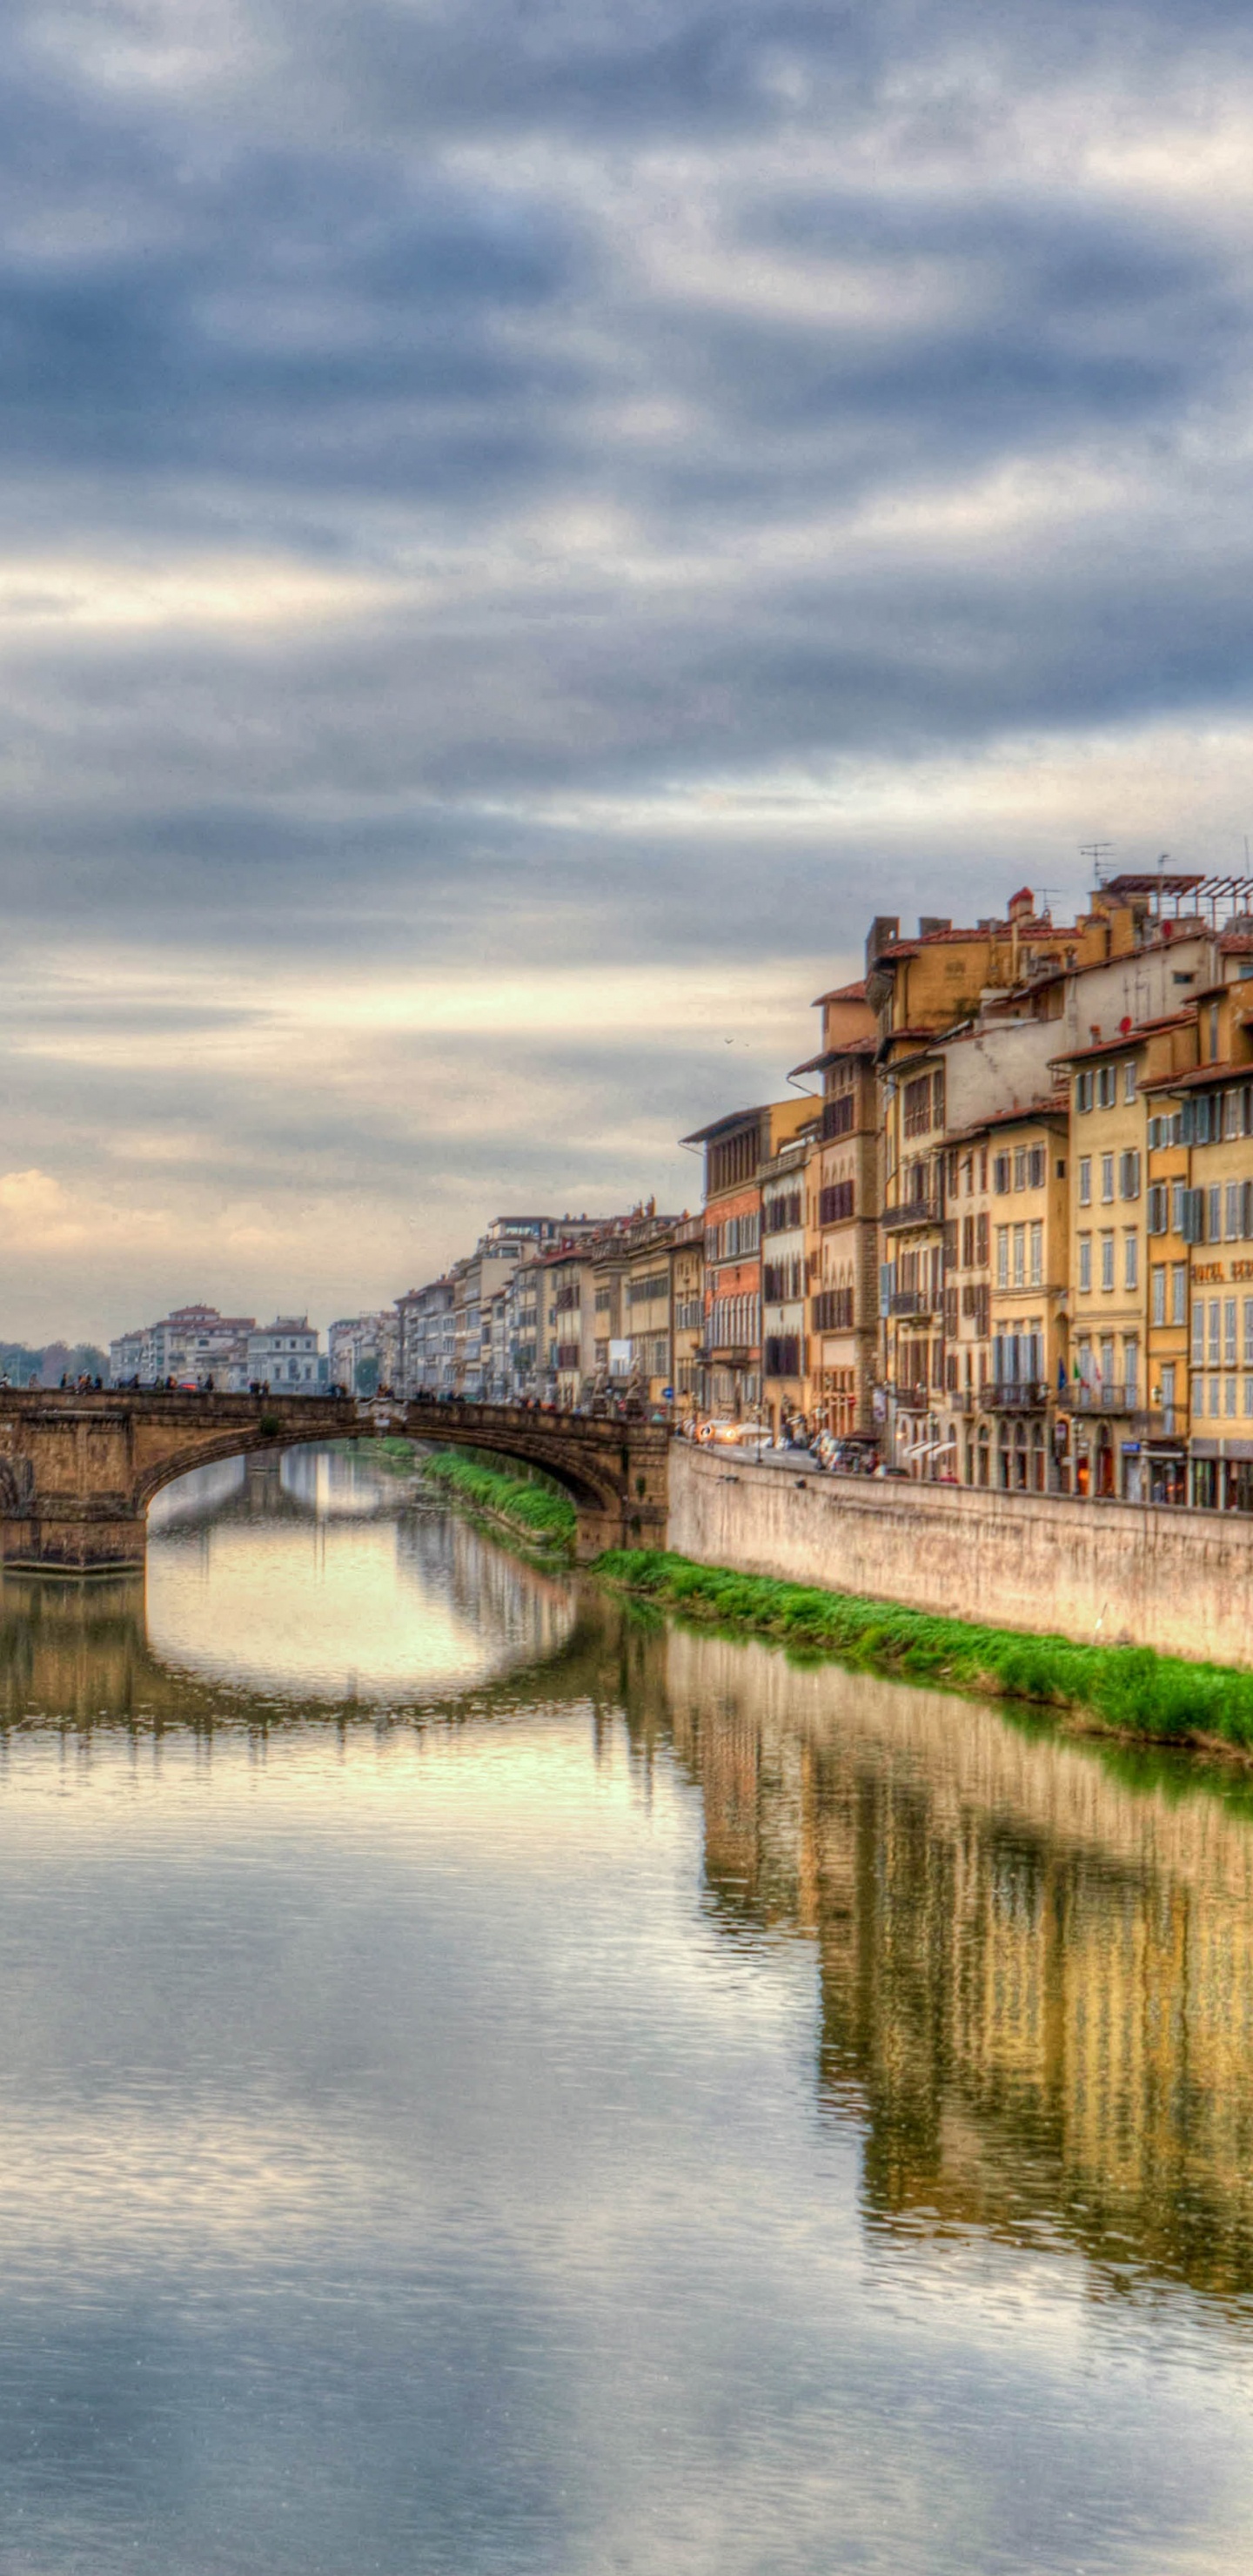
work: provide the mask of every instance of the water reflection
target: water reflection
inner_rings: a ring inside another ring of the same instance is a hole
[[[665,1643],[668,1727],[703,1796],[707,1882],[717,1916],[732,1932],[792,1925],[817,1945],[821,2003],[818,2082],[822,2100],[864,2127],[864,2209],[874,2228],[917,2234],[977,2226],[1023,2243],[1065,2236],[1093,2258],[1107,2287],[1173,2278],[1230,2303],[1253,2297],[1253,1831],[1242,1777],[1202,1781],[1178,1759],[1139,1757],[1130,1788],[1104,1754],[949,1697],[830,1669],[797,1671],[768,1651],[673,1633]]]
[[[425,1506],[410,1482],[353,1453],[296,1450],[277,1457],[201,1469],[157,1499],[146,1567],[146,1628],[157,1662],[250,1693],[345,1704],[463,1691],[494,1673],[555,1651],[575,1617],[571,1587],[559,1579],[528,1575],[464,1523]]]
[[[539,1574],[364,1461],[304,1454],[281,1465],[222,1470],[165,1501],[144,1584],[0,1584],[0,2565],[55,2576],[273,2575],[587,2576],[601,2567],[678,2576],[1023,2576],[1241,2576],[1253,2499],[1247,2420],[1253,2356],[1253,1790],[1243,1777],[1066,1742],[983,1708],[623,1615],[595,1586]]]

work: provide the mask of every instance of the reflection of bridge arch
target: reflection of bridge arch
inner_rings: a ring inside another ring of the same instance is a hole
[[[668,1435],[662,1427],[467,1403],[351,1403],[342,1399],[176,1394],[134,1389],[85,1393],[0,1389],[0,1531],[5,1562],[76,1570],[143,1562],[147,1506],[162,1488],[200,1467],[263,1452],[385,1433],[496,1452],[538,1467],[569,1491],[577,1513],[579,1557],[586,1561],[606,1547],[665,1544]]]
[[[621,1615],[617,1601],[593,1584],[578,1584],[573,1624],[557,1646],[457,1688],[430,1689],[418,1673],[411,1691],[398,1690],[390,1701],[326,1698],[312,1705],[304,1693],[255,1695],[155,1650],[148,1635],[144,1576],[125,1570],[90,1583],[9,1575],[0,1604],[0,1745],[8,1728],[54,1724],[84,1736],[118,1726],[158,1736],[166,1728],[208,1736],[216,1730],[280,1731],[291,1725],[407,1726],[426,1721],[449,1727],[496,1719],[541,1700],[545,1708],[616,1705],[622,1690]],[[548,1578],[508,1556],[500,1559],[514,1582],[567,1594],[570,1577]],[[459,1535],[492,1559],[492,1543],[461,1523]],[[662,1640],[649,1637],[647,1644],[655,1655]]]

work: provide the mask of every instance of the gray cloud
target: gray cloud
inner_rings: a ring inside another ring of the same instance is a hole
[[[806,1048],[808,996],[856,951],[867,903],[982,910],[1022,875],[1077,893],[1081,839],[1234,860],[1253,791],[1248,195],[1253,79],[1248,23],[1231,8],[1045,8],[996,26],[971,8],[740,6],[354,8],[227,0],[189,20],[165,6],[19,9],[0,124],[0,854],[17,983],[8,1032],[9,1156],[71,1194],[96,1186],[201,1266],[235,1194],[283,1205],[297,1268],[350,1195],[374,1229],[373,1297],[393,1256],[445,1258],[498,1187],[564,1198],[685,1178],[665,1139],[716,1107],[730,1053],[768,1081]],[[414,1008],[398,1035],[383,1000],[389,977],[499,980],[576,965],[640,978],[602,1033]],[[261,960],[274,978],[357,978],[363,1011],[323,1057],[305,995],[294,1054],[265,1032],[249,979]],[[685,1028],[682,976],[726,973],[726,1030]],[[796,1027],[741,1022],[756,962],[773,997],[796,995]],[[53,1245],[15,1273],[17,1297],[82,1275]],[[679,969],[670,1024],[650,999],[658,965]]]

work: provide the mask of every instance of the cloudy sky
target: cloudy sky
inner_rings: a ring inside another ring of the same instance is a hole
[[[2,121],[0,764],[5,942],[2,1333],[110,1332],[196,1293],[245,1312],[296,1302],[325,1322],[429,1276],[499,1208],[691,1201],[699,1173],[674,1139],[721,1109],[772,1093],[813,1040],[812,996],[854,968],[870,911],[987,911],[1024,877],[1068,905],[1083,888],[1082,842],[1110,840],[1121,862],[1239,866],[1253,819],[1253,36],[1234,8],[1040,4],[1028,12],[862,0],[428,0],[12,0]]]

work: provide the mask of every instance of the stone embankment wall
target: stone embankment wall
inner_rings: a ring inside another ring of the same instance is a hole
[[[669,1546],[699,1562],[823,1586],[970,1620],[1106,1643],[1134,1642],[1189,1657],[1253,1666],[1253,1518],[898,1482],[796,1474],[675,1441],[670,1460]]]

